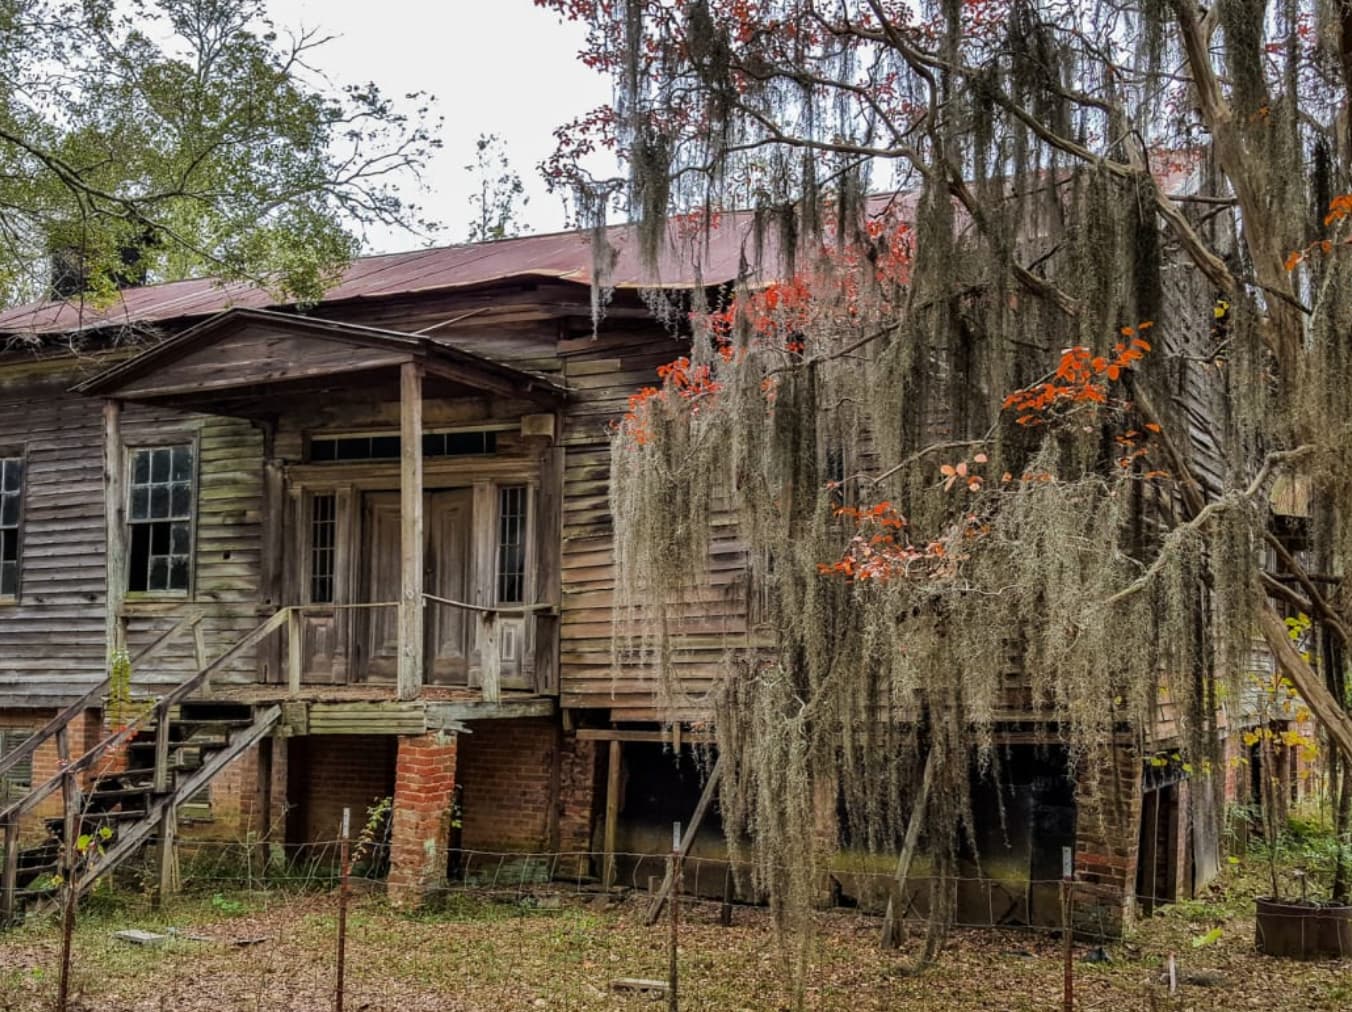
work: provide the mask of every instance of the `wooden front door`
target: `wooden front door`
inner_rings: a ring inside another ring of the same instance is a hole
[[[465,600],[468,585],[471,507],[471,495],[468,489],[428,493],[424,505],[424,588],[429,594],[454,600]],[[362,584],[366,602],[398,602],[401,589],[400,561],[401,553],[400,495],[396,492],[378,492],[365,495],[362,531]],[[430,603],[425,610],[427,681],[442,684],[462,684],[467,680],[468,622],[464,611]],[[365,608],[364,632],[361,636],[360,673],[365,680],[390,681],[396,679],[398,652],[398,607]]]

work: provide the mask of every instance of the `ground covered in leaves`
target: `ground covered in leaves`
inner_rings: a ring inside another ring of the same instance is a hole
[[[608,897],[543,892],[507,899],[453,893],[436,909],[412,915],[392,911],[378,895],[357,896],[349,916],[346,1010],[411,1012],[527,1009],[602,1010],[665,1008],[652,997],[614,994],[610,983],[620,977],[662,978],[666,976],[668,925],[642,926],[643,897],[613,902]],[[96,897],[82,913],[73,949],[75,1008],[85,1010],[322,1010],[332,1008],[337,925],[335,896],[252,892],[185,898],[160,914],[136,900]],[[1241,877],[1207,899],[1175,905],[1106,950],[1110,963],[1084,962],[1094,947],[1076,944],[1075,981],[1078,1009],[1209,1009],[1328,1010],[1352,1007],[1352,960],[1304,964],[1267,958],[1254,953],[1251,891]],[[1060,1009],[1062,978],[1059,941],[1048,933],[1016,929],[955,932],[936,966],[915,977],[906,973],[911,952],[885,953],[877,949],[878,920],[850,911],[821,913],[804,1007],[815,1010],[968,1009]],[[683,903],[680,942],[680,1001],[682,1009],[777,1010],[791,1007],[785,965],[764,910],[737,907],[731,928],[719,926],[717,904]],[[0,1011],[52,1009],[58,971],[59,931],[53,923],[30,925],[0,937]],[[172,934],[158,946],[139,946],[115,939],[113,933],[128,927]],[[1175,952],[1184,982],[1172,998],[1161,979],[1169,952]]]

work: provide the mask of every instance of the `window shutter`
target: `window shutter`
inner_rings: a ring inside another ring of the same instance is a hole
[[[0,779],[0,796],[6,803],[14,801],[26,794],[31,787],[32,771],[32,755],[6,771]],[[5,757],[15,750],[32,736],[32,732],[28,730],[9,729],[0,731],[0,758]]]

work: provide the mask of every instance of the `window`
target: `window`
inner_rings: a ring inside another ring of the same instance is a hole
[[[130,532],[128,589],[133,592],[184,592],[188,591],[192,529],[193,446],[185,445],[132,450],[129,522]]]
[[[311,462],[386,460],[398,459],[401,453],[401,437],[397,435],[367,435],[363,436],[319,437],[310,439],[309,452]],[[424,432],[422,443],[424,457],[448,457],[472,455],[488,455],[496,452],[497,431]]]
[[[504,486],[499,489],[499,515],[497,549],[497,604],[524,604],[525,583],[527,490],[525,486]]]
[[[311,578],[310,603],[332,603],[334,599],[335,550],[336,536],[336,497],[332,494],[321,494],[312,497],[310,557]]]
[[[16,597],[18,593],[19,575],[19,550],[24,462],[21,457],[0,458],[0,597]]]
[[[31,786],[32,768],[32,755],[0,775],[0,806],[13,802],[28,793]],[[33,733],[28,729],[10,729],[0,728],[0,759],[7,756],[25,742]]]

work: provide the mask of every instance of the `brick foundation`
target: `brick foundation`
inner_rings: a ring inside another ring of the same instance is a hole
[[[456,779],[461,786],[461,846],[464,850],[538,852],[551,849],[553,772],[558,739],[556,723],[547,717],[522,719],[478,721],[469,724],[470,733],[459,739],[456,760]]]
[[[593,833],[596,822],[597,801],[602,795],[600,780],[601,773],[596,742],[565,735],[560,752],[560,785],[558,803],[558,832],[559,850],[565,854],[576,854],[580,859],[581,873],[587,873],[588,853],[593,850]]]
[[[68,730],[69,755],[72,760],[77,759],[106,736],[99,711],[91,708],[70,723]],[[1,709],[0,714],[0,727],[22,729],[35,732],[44,726],[58,711],[54,709]],[[60,766],[58,756],[56,736],[52,736],[37,749],[33,756],[31,786],[38,786],[57,774]],[[125,768],[125,750],[117,749],[105,754],[93,770],[82,779],[86,786],[93,775]],[[58,791],[45,800],[28,819],[36,824],[42,818],[60,816],[64,810],[61,795]]]
[[[339,833],[343,807],[351,808],[351,831],[354,837],[365,823],[367,810],[379,799],[391,796],[395,789],[398,738],[387,735],[311,735],[291,738],[287,743],[286,842],[293,845],[335,840]]]
[[[211,810],[209,822],[189,823],[180,816],[181,836],[242,841],[252,840],[282,843],[287,839],[288,740],[284,739],[267,739],[247,750],[226,766],[213,780],[209,787]],[[270,750],[271,782],[264,783],[265,750]],[[270,811],[265,814],[263,808],[266,799],[270,804]]]
[[[398,905],[416,904],[445,880],[451,809],[456,778],[457,745],[455,736],[439,732],[424,735],[399,737],[392,821],[388,891],[391,900]]]
[[[1076,932],[1096,938],[1120,936],[1134,916],[1141,800],[1141,759],[1132,747],[1106,747],[1084,760],[1076,779],[1077,826],[1076,830],[1074,927]]]

